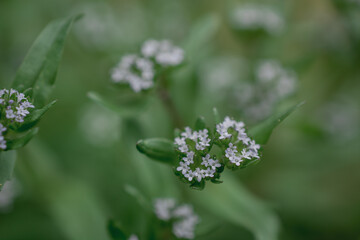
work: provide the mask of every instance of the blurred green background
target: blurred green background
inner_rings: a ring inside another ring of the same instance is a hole
[[[149,199],[172,196],[195,205],[195,210],[204,220],[216,224],[215,231],[197,239],[254,239],[252,232],[240,224],[218,218],[202,208],[201,202],[192,197],[192,191],[179,181],[168,167],[149,160],[136,151],[135,144],[138,139],[150,137],[173,137],[173,125],[160,101],[152,96],[148,96],[146,105],[136,116],[128,117],[120,116],[93,103],[86,95],[90,91],[116,95],[118,90],[111,86],[109,78],[110,70],[123,54],[136,52],[146,38],[170,39],[175,43],[185,47],[188,65],[174,74],[170,90],[176,104],[187,125],[192,125],[198,115],[203,115],[212,122],[212,107],[217,106],[221,115],[246,119],[236,99],[230,97],[246,82],[251,82],[254,64],[261,59],[275,59],[297,74],[297,92],[280,102],[272,111],[278,111],[295,102],[305,100],[306,104],[277,128],[263,152],[263,160],[260,164],[232,173],[249,191],[275,212],[280,221],[279,239],[360,239],[360,94],[360,2],[348,0],[257,1],[277,11],[285,22],[280,33],[236,31],[231,24],[230,17],[233,8],[253,1],[185,0],[79,1],[61,0],[1,0],[0,5],[0,75],[1,87],[7,87],[28,49],[46,24],[54,19],[84,12],[84,17],[75,24],[67,41],[53,96],[58,102],[40,123],[40,133],[28,146],[19,151],[15,173],[19,193],[11,206],[0,212],[0,240],[47,239],[107,239],[106,223],[109,218],[119,220],[128,233],[135,233],[145,240],[151,214],[140,207],[125,186],[134,186]]]

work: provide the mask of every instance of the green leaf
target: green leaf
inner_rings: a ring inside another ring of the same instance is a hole
[[[155,160],[172,165],[173,165],[176,158],[175,148],[173,142],[167,139],[155,138],[152,139],[140,140],[139,140],[136,146],[138,151],[144,154],[148,157],[154,160]]]
[[[137,104],[137,106],[123,106],[115,104],[109,100],[105,97],[95,92],[88,92],[87,96],[93,101],[97,104],[118,114],[123,117],[131,117],[135,116],[139,114],[141,109],[140,104]]]
[[[294,111],[304,104],[304,102],[303,102],[291,107],[283,113],[275,115],[267,119],[258,125],[254,127],[249,130],[249,134],[253,137],[258,144],[266,144],[276,126],[278,125],[288,116]]]
[[[206,128],[206,125],[204,117],[200,116],[202,117],[198,117],[195,123],[195,130],[201,130]]]
[[[7,150],[14,150],[22,147],[26,145],[38,132],[38,128],[34,128],[30,130],[23,135],[17,138],[13,139],[7,141]]]
[[[45,106],[43,108],[34,110],[25,120],[23,124],[18,128],[14,129],[15,131],[19,132],[23,132],[28,130],[35,126],[40,120],[43,116],[56,102],[56,100],[53,101]]]
[[[246,190],[246,188],[232,176],[227,174],[223,174],[222,178],[224,182],[223,184],[209,184],[204,191],[199,192],[195,191],[191,191],[192,198],[207,211],[212,214],[223,220],[225,220],[233,224],[244,227],[251,231],[257,240],[273,240],[277,239],[279,224],[277,216],[263,203]]]
[[[196,56],[200,48],[206,45],[206,44],[216,33],[220,25],[220,19],[218,15],[212,14],[210,14],[198,20],[192,28],[188,36],[189,36],[187,40],[184,45],[184,48],[186,53],[189,58],[192,58]]]
[[[113,220],[109,220],[108,225],[108,231],[110,235],[113,240],[126,240],[127,238],[126,234],[122,231],[121,226],[122,225],[118,222]]]
[[[217,124],[221,122],[219,114],[217,108],[213,108],[213,113],[216,125]]]
[[[44,106],[52,90],[56,77],[63,50],[66,37],[72,24],[79,16],[75,16],[61,19],[52,22],[44,29],[35,41],[26,56],[18,71],[11,86],[21,92],[29,88],[33,88],[32,95],[36,107],[40,107]]]
[[[144,210],[146,210],[150,212],[152,212],[152,207],[150,201],[136,188],[135,187],[128,184],[125,184],[124,189],[128,194],[136,199],[140,206],[142,206]]]
[[[16,158],[16,152],[14,151],[7,151],[3,152],[0,152],[0,192],[3,186],[4,186],[5,182],[11,179],[15,164]]]

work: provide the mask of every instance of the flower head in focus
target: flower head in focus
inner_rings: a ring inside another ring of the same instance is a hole
[[[8,90],[9,89],[2,89],[0,92],[0,149],[4,150],[7,148],[6,143],[5,136],[10,126],[14,128],[19,127],[23,123],[25,118],[30,114],[31,109],[35,108],[33,104],[27,98],[24,93],[20,93],[16,90],[12,89]]]
[[[210,180],[215,183],[219,182],[218,180],[225,166],[232,169],[242,166],[244,162],[251,162],[260,158],[259,150],[260,146],[246,134],[245,123],[236,121],[226,117],[223,122],[217,124],[213,134],[206,128],[195,131],[188,127],[177,137],[173,140],[179,157],[178,164],[175,168],[176,174],[182,179],[192,185],[199,183],[204,184],[206,180]],[[212,148],[216,144],[221,150]]]

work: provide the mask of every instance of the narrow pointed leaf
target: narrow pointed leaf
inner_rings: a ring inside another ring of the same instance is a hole
[[[38,132],[38,128],[33,128],[20,137],[15,139],[8,140],[7,143],[7,150],[12,150],[20,148],[26,145]]]
[[[0,152],[0,192],[3,187],[6,181],[7,181],[11,179],[15,164],[16,156],[16,152],[14,151],[6,151],[4,152]]]
[[[151,139],[141,140],[138,142],[136,146],[139,152],[143,153],[144,154],[148,157],[154,160],[155,160],[172,165],[173,165],[176,158],[176,155],[174,146],[173,142],[167,139],[155,138]]]
[[[198,49],[205,45],[216,33],[220,25],[220,19],[218,15],[213,14],[209,14],[198,21],[196,23],[192,28],[189,34],[189,36],[187,40],[184,45],[184,48],[187,54],[190,58],[193,58],[195,53],[198,52]]]
[[[35,106],[40,107],[44,106],[46,101],[47,101],[52,90],[56,77],[64,46],[66,37],[72,24],[79,16],[75,16],[54,21],[47,25],[47,26],[41,33],[35,41],[26,56],[18,71],[12,84],[12,87],[20,91],[23,91],[29,88],[33,89],[32,94]]]
[[[258,125],[249,130],[250,135],[253,137],[258,144],[266,144],[269,139],[271,135],[273,130],[287,117],[294,111],[304,104],[304,102],[302,102],[290,108],[284,112],[280,114],[275,115],[269,118]]]

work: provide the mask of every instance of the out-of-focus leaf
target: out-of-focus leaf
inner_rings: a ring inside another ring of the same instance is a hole
[[[30,117],[25,118],[25,122],[20,126],[22,127],[14,129],[15,131],[22,132],[26,131],[33,127],[39,122],[42,117],[56,102],[56,100],[53,101],[45,106],[43,108],[34,110],[29,116]]]
[[[59,64],[61,59],[62,54],[66,37],[72,24],[80,16],[75,16],[62,19],[60,19],[50,23],[40,34],[30,49],[20,67],[12,84],[12,87],[20,91],[23,91],[29,88],[33,88],[32,95],[36,107],[40,107],[44,106],[49,97],[55,81]]]
[[[184,48],[186,53],[189,58],[191,58],[197,54],[200,48],[210,40],[215,34],[220,24],[220,20],[218,16],[214,14],[210,14],[202,18],[198,21],[195,24],[192,28],[189,34],[189,36],[187,40],[184,45]]]
[[[121,226],[122,225],[118,222],[113,220],[109,220],[108,224],[108,228],[107,226],[110,235],[113,240],[125,240],[127,239],[126,234],[122,231]]]
[[[254,127],[249,130],[249,134],[253,137],[258,144],[266,144],[276,126],[278,125],[288,116],[294,111],[304,104],[304,102],[302,102],[298,104],[289,108],[289,109],[284,112],[280,114],[277,114],[267,119],[258,125]]]
[[[112,102],[105,97],[95,92],[88,92],[88,97],[97,104],[118,114],[123,117],[132,117],[137,115],[141,112],[142,108],[142,104],[138,104],[135,106],[124,106],[118,105]]]
[[[16,156],[16,152],[14,151],[3,151],[5,152],[0,152],[0,192],[3,186],[4,186],[5,182],[11,179],[15,164]]]
[[[67,239],[72,240],[84,239],[91,240],[96,240],[101,239],[106,240],[110,239],[106,229],[107,218],[103,208],[102,203],[97,194],[91,186],[75,178],[63,174],[58,167],[56,156],[38,141],[34,140],[30,145],[21,152],[21,167],[22,169],[20,178],[25,177],[27,182],[31,187],[31,191],[38,196],[38,199],[47,213]]]
[[[23,135],[15,139],[8,140],[7,143],[7,148],[8,150],[12,150],[20,148],[26,145],[38,132],[38,128],[34,128],[30,130]]]
[[[160,161],[160,162],[168,164],[173,165],[176,158],[176,155],[174,146],[173,142],[167,139],[157,138],[151,138],[153,139],[139,140],[136,146],[139,152],[143,153],[144,154],[148,157],[154,160]]]
[[[126,192],[137,200],[140,206],[142,206],[145,210],[152,211],[152,208],[150,203],[148,199],[136,188],[130,185],[126,184],[124,187],[124,189]]]
[[[217,124],[221,122],[219,114],[217,108],[213,108],[213,113],[216,125]]]
[[[206,125],[204,117],[198,117],[195,123],[195,130],[201,130],[206,128]]]
[[[273,240],[277,239],[279,224],[277,216],[263,203],[256,198],[250,193],[233,177],[227,174],[223,174],[224,183],[219,185],[213,184],[209,184],[205,190],[200,192],[194,191],[191,192],[192,197],[198,204],[206,209],[210,213],[233,224],[245,227],[251,231],[257,240]]]

